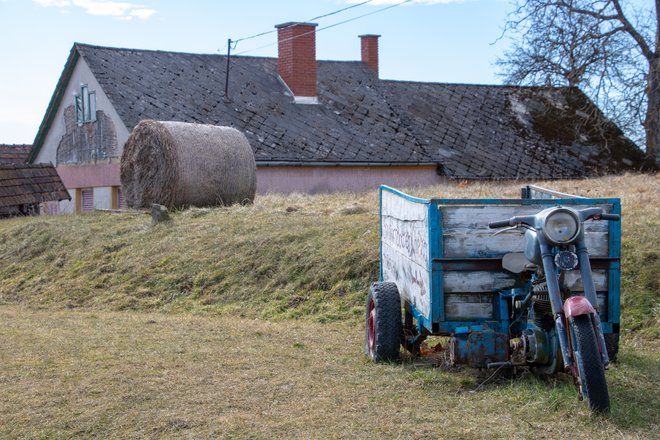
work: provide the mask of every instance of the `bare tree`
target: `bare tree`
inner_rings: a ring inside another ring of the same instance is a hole
[[[579,87],[614,121],[635,141],[639,142],[645,139],[647,157],[653,162],[660,165],[660,0],[641,8],[641,1],[636,2],[637,9],[632,9],[635,2],[620,0],[515,0],[515,8],[508,18],[505,31],[514,38],[514,44],[498,62],[506,83]]]

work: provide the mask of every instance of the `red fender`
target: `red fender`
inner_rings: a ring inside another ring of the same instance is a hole
[[[592,314],[597,313],[587,298],[580,296],[576,296],[574,297],[570,297],[565,301],[563,309],[566,317],[573,317],[581,315]]]

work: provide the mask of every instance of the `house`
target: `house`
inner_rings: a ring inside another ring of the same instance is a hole
[[[15,164],[13,165],[0,165],[0,217],[20,215],[34,215],[45,211],[51,214],[56,214],[59,202],[63,200],[70,200],[69,194],[57,173],[54,166],[50,164]]]
[[[122,148],[133,127],[142,119],[169,120],[232,126],[245,133],[253,149],[257,165],[258,192],[325,192],[374,188],[381,184],[404,186],[438,184],[450,179],[578,178],[636,169],[644,158],[642,152],[577,89],[450,84],[384,80],[378,74],[378,35],[361,35],[361,61],[316,61],[314,23],[285,23],[278,26],[278,58],[231,56],[227,78],[227,56],[124,49],[74,44],[35,139],[30,162],[55,164],[74,201],[62,204],[61,210],[72,212],[83,206],[114,208],[122,201],[119,165]]]
[[[26,164],[31,150],[33,145],[17,144],[0,144],[0,165],[21,164]]]

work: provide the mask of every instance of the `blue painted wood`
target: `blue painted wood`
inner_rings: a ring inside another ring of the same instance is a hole
[[[431,306],[433,322],[441,322],[445,320],[445,306],[443,286],[443,276],[442,267],[434,264],[434,260],[443,257],[443,245],[441,225],[442,225],[442,214],[436,202],[431,202],[429,206],[429,237],[430,249],[429,270],[431,274],[432,285],[431,294]]]
[[[621,235],[621,221],[610,221],[608,226],[609,232],[608,236],[609,242],[609,257],[613,259],[609,263],[608,296],[608,313],[607,322],[614,324],[620,324],[620,265]],[[620,201],[618,200],[613,204],[611,213],[617,214],[621,217],[621,208]]]
[[[382,237],[382,208],[383,192],[387,191],[408,201],[427,205],[429,223],[428,227],[429,247],[428,251],[429,259],[428,266],[431,277],[431,288],[430,292],[431,312],[429,317],[424,316],[412,305],[411,310],[416,320],[432,334],[449,335],[460,327],[469,327],[486,323],[496,331],[508,332],[508,319],[505,299],[499,295],[494,295],[494,312],[499,321],[446,321],[445,302],[445,292],[443,292],[443,263],[451,263],[454,270],[475,270],[482,264],[492,270],[493,260],[501,260],[497,255],[483,255],[483,258],[445,258],[442,226],[443,222],[441,206],[446,205],[482,206],[487,205],[505,205],[524,206],[535,205],[546,206],[569,205],[612,205],[611,213],[620,214],[620,199],[616,198],[533,198],[534,190],[523,191],[523,195],[531,198],[511,199],[456,199],[436,198],[428,199],[411,196],[391,187],[381,186],[380,191],[381,210],[380,227]],[[614,324],[618,324],[620,316],[620,251],[621,231],[620,222],[609,222],[608,231],[609,248],[608,261],[608,280],[607,321],[603,320],[603,328],[605,332],[611,332]],[[382,254],[383,248],[381,243],[380,250],[381,260],[380,279],[383,280]],[[552,192],[558,195],[562,193]]]

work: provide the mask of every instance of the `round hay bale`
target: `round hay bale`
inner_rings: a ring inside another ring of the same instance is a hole
[[[122,188],[127,205],[133,208],[147,208],[156,203],[172,208],[199,206],[230,205],[236,203],[252,203],[256,189],[256,167],[253,152],[245,136],[238,130],[228,127],[167,121],[143,120],[135,127],[124,146],[120,169]]]

